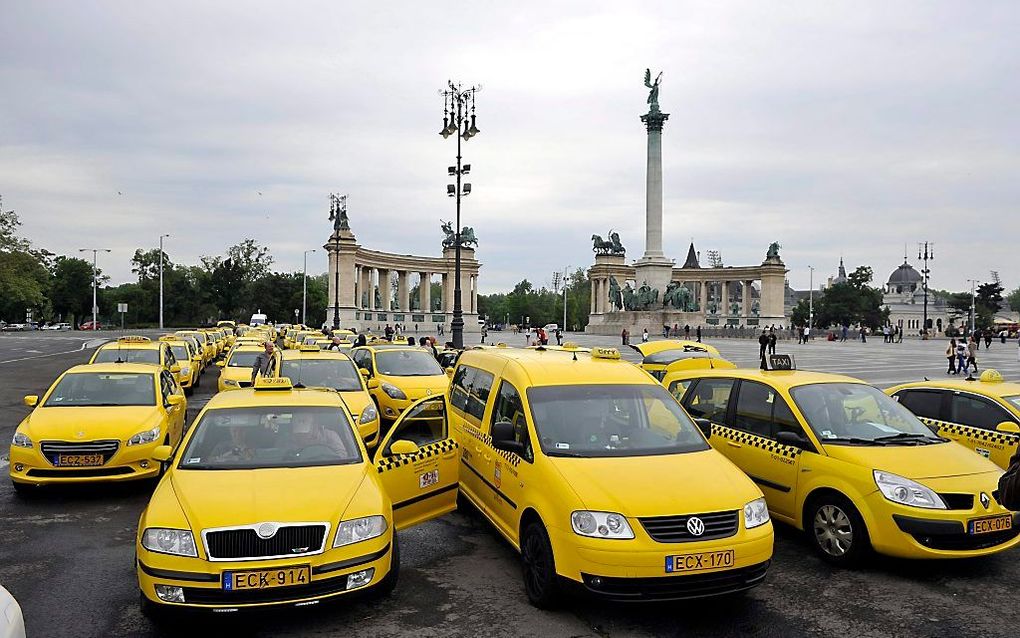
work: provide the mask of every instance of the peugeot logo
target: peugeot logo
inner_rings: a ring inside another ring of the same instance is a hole
[[[694,515],[687,520],[686,526],[688,531],[692,536],[699,537],[705,532],[705,527],[703,521]]]
[[[270,522],[266,522],[261,524],[256,528],[256,532],[259,537],[263,539],[268,539],[273,537],[276,533],[278,528],[276,524]]]
[[[985,492],[981,492],[979,496],[979,500],[986,510],[990,507],[990,498]]]

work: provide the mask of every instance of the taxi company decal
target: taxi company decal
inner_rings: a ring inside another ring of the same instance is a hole
[[[377,469],[379,473],[412,464],[418,464],[446,452],[452,451],[458,449],[458,444],[452,439],[447,439],[421,447],[418,451],[412,454],[385,457],[377,462]]]
[[[495,465],[494,476],[494,483],[497,489],[501,487],[501,478],[502,476],[501,465],[498,461]]]
[[[439,481],[439,469],[435,469],[419,475],[419,485],[420,489],[424,489],[438,483]]]
[[[773,459],[788,464],[793,464],[795,458],[801,454],[802,450],[796,447],[782,444],[774,440],[739,430],[712,423],[711,428],[712,434],[737,442],[770,452]]]
[[[929,418],[918,418],[929,427],[935,428],[938,433],[944,433],[967,437],[972,444],[981,444],[1001,451],[1007,446],[1016,446],[1020,440],[1020,435],[983,429]]]

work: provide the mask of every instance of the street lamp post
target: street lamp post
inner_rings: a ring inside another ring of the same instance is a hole
[[[170,234],[162,234],[159,239],[159,315],[159,327],[161,331],[164,327],[164,302],[163,279],[163,265],[164,261],[163,244],[164,238],[169,238]]]
[[[808,267],[810,272],[809,279],[809,317],[808,326],[809,332],[813,324],[813,275],[814,267],[809,265]]]
[[[928,262],[934,259],[934,243],[926,241],[918,244],[918,256],[919,260],[923,260],[923,266],[921,272],[922,276],[923,296],[923,334],[927,335],[928,327],[928,286],[930,270],[928,266]]]
[[[96,330],[98,306],[97,305],[97,256],[98,252],[104,252],[108,253],[112,252],[111,249],[83,248],[78,250],[81,252],[93,252],[93,285],[92,324],[92,331]]]
[[[562,292],[563,294],[563,323],[561,328],[562,332],[567,330],[567,273],[570,266],[564,267],[562,284],[563,288]]]
[[[439,132],[446,140],[451,134],[457,137],[456,165],[448,169],[449,174],[456,177],[456,184],[447,185],[447,194],[456,198],[456,213],[454,241],[455,254],[454,304],[451,326],[453,348],[463,349],[463,316],[461,290],[461,197],[471,193],[471,183],[462,183],[462,176],[470,172],[470,164],[461,165],[461,140],[467,141],[479,133],[475,119],[475,94],[482,87],[474,85],[466,89],[462,85],[448,81],[447,88],[441,91],[444,101],[444,112],[443,129]]]
[[[316,249],[304,250],[303,273],[303,293],[302,302],[301,321],[302,325],[306,325],[307,288],[307,255],[310,253],[315,253]]]
[[[972,296],[970,312],[970,335],[973,336],[975,332],[975,323],[976,307],[975,301],[976,297],[975,288],[977,280],[972,279],[968,279],[968,281],[971,285],[971,298]]]

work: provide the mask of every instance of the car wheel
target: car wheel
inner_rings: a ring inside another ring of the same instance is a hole
[[[852,503],[843,496],[834,495],[824,495],[813,501],[809,508],[805,527],[815,549],[824,560],[833,564],[846,567],[858,565],[871,549],[867,530],[862,517]]]
[[[524,583],[527,596],[532,605],[540,609],[550,609],[555,607],[558,602],[560,595],[553,552],[547,532],[541,522],[535,521],[526,526],[521,545],[521,555]]]
[[[23,499],[28,499],[34,496],[40,488],[34,485],[16,482],[11,481],[16,495]]]
[[[389,596],[395,589],[399,579],[400,565],[400,560],[399,547],[395,531],[393,535],[392,546],[391,565],[389,571],[376,588],[374,593],[380,598]]]
[[[157,475],[154,480],[155,483],[158,483],[166,473],[170,466],[170,461],[160,461],[159,464],[159,471]],[[169,435],[164,439],[163,445],[171,446]]]

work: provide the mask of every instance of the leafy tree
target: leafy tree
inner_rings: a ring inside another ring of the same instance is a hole
[[[1006,301],[1010,310],[1014,312],[1020,312],[1020,286],[1008,294],[1006,298]]]
[[[91,313],[92,264],[85,260],[74,257],[60,256],[56,258],[50,281],[49,294],[53,312],[59,314],[64,320],[77,326],[85,316]]]
[[[814,325],[820,327],[859,324],[874,329],[878,328],[888,322],[889,310],[883,307],[882,290],[869,285],[873,277],[872,268],[865,266],[860,266],[848,275],[848,282],[834,284],[821,292],[814,304],[815,316]]]

